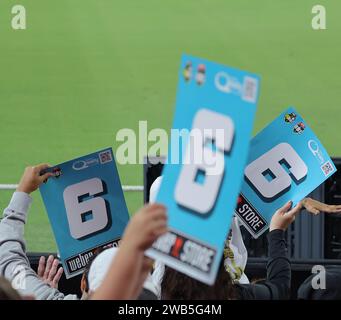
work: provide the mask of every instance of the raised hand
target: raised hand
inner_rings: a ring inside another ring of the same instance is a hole
[[[317,215],[321,213],[322,212],[328,213],[335,214],[341,213],[341,205],[329,205],[310,198],[306,198],[302,200],[302,203],[305,209],[309,212],[315,215]]]
[[[38,272],[37,273],[40,279],[42,280],[53,288],[58,289],[58,284],[61,277],[63,273],[63,269],[62,267],[58,268],[59,264],[60,263],[58,259],[51,255],[50,255],[46,262],[46,258],[43,256],[40,257],[38,268]]]
[[[285,231],[288,227],[295,219],[296,215],[300,212],[303,206],[301,202],[298,204],[293,208],[292,207],[292,201],[289,201],[281,208],[276,211],[271,220],[270,225],[270,231],[277,229],[279,229]]]
[[[132,218],[127,227],[123,236],[122,241],[128,243],[129,246],[133,246],[137,249],[143,251],[147,250],[153,243],[158,237],[167,232],[167,220],[166,209],[163,205],[154,203],[155,204],[148,204],[141,208]]]
[[[41,175],[41,171],[49,167],[49,165],[47,164],[39,164],[41,165],[27,167],[24,172],[17,188],[17,191],[24,192],[29,194],[34,191],[38,189],[41,184],[50,177],[54,174],[50,172]]]

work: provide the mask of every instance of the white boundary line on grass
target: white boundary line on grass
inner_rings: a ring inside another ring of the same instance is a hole
[[[139,185],[123,185],[122,187],[124,192],[142,192],[144,189],[144,187]],[[0,190],[14,190],[16,189],[18,185],[16,184],[0,184]]]

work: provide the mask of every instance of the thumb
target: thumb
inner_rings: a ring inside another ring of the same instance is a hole
[[[287,213],[286,215],[292,218],[293,218],[297,217],[295,216],[299,214],[302,208],[302,204],[301,202],[299,203],[292,209],[288,212]]]
[[[279,211],[282,215],[283,214],[287,212],[291,209],[292,205],[292,201],[291,200],[287,202],[284,206],[279,209]]]
[[[53,176],[53,173],[52,172],[48,172],[44,174],[39,177],[39,179],[43,182],[49,178],[49,177]]]
[[[312,208],[307,209],[309,208],[306,208],[308,212],[313,213],[311,214],[317,215],[321,213],[318,209],[311,207]]]

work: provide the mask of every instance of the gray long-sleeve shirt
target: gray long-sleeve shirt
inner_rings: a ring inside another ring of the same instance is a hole
[[[0,222],[0,275],[8,279],[21,295],[32,295],[39,300],[74,300],[78,299],[76,295],[65,295],[56,289],[52,288],[42,280],[38,276],[31,267],[26,252],[26,246],[24,238],[24,228],[26,221],[28,212],[32,199],[29,195],[23,192],[14,192],[11,200],[8,206],[4,211],[3,218]]]

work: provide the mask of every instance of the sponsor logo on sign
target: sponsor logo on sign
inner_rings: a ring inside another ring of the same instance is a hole
[[[241,193],[238,198],[236,210],[235,210],[238,215],[241,219],[243,223],[246,227],[252,231],[252,233],[259,234],[265,227],[266,229],[267,224],[265,220],[261,215],[247,200]]]
[[[316,141],[311,139],[311,140],[308,141],[308,147],[309,149],[317,160],[322,164],[326,161],[325,160],[321,151],[320,150],[319,145]]]
[[[88,264],[89,260],[92,258],[95,253],[96,249],[102,248],[102,249],[119,246],[120,239],[115,239],[117,240],[111,241],[101,246],[97,247],[91,249],[78,254],[78,255],[73,256],[66,260],[66,264],[68,273],[71,276],[76,275],[82,272]]]
[[[216,87],[219,91],[230,94],[234,94],[240,96],[243,100],[251,103],[255,103],[257,98],[258,81],[254,78],[249,76],[244,76],[243,82],[239,81],[236,77],[231,76],[225,72],[221,71],[223,72],[219,72],[215,75],[214,82]]]
[[[214,80],[216,88],[220,91],[221,91],[225,93],[232,93],[237,95],[241,95],[242,90],[242,86],[241,82],[239,82],[237,78],[231,76],[225,72],[222,71],[217,73]]]
[[[72,168],[77,171],[85,169],[90,167],[91,166],[97,165],[99,162],[99,160],[95,158],[91,158],[93,159],[80,160],[73,163]]]
[[[196,240],[190,239],[187,236],[181,235],[178,232],[170,231],[164,235],[157,240],[153,245],[153,249],[163,254],[171,257],[191,267],[193,267],[200,271],[208,274],[211,272],[212,264],[216,255],[216,250],[205,244]]]

